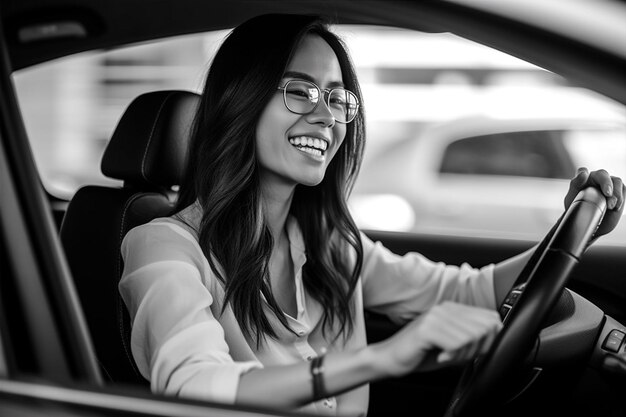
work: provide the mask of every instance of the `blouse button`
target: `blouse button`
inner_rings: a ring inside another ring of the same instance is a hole
[[[332,402],[328,399],[325,399],[323,403],[325,407],[332,408],[333,406]]]
[[[313,356],[307,356],[306,360],[309,361],[311,361],[313,358]]]
[[[301,336],[302,336],[306,333],[302,330],[300,330],[299,332],[298,330],[298,335]]]

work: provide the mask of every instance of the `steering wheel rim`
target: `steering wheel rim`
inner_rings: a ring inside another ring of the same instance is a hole
[[[534,347],[544,320],[548,315],[559,298],[573,269],[578,262],[601,222],[606,210],[606,199],[596,187],[588,187],[580,192],[565,212],[552,235],[548,235],[531,258],[513,287],[525,281],[523,291],[503,321],[503,327],[488,352],[466,367],[446,410],[445,417],[456,417],[486,414],[485,404],[499,405],[511,385],[506,381],[519,369]]]

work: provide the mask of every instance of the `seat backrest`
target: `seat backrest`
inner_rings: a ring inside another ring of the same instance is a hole
[[[172,187],[179,184],[184,173],[191,126],[199,100],[199,94],[185,91],[157,91],[140,95],[129,106],[120,120],[103,156],[101,169],[106,176],[124,181],[122,187],[86,186],[78,190],[70,202],[61,226],[61,239],[104,378],[114,382],[147,385],[147,381],[139,373],[130,350],[130,318],[118,291],[118,284],[123,267],[120,251],[121,240],[130,229],[158,217],[170,215],[176,199]]]

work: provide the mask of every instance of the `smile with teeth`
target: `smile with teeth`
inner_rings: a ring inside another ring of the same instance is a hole
[[[297,136],[289,138],[289,142],[300,151],[314,155],[319,156],[323,156],[325,153],[329,143],[324,140],[319,139],[305,136]]]

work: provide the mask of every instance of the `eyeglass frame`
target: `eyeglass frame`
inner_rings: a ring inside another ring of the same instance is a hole
[[[332,111],[330,107],[329,99],[331,94],[334,90],[343,90],[352,94],[356,100],[356,108],[353,117],[349,120],[344,122],[336,119],[333,114],[333,118],[337,123],[346,124],[351,123],[356,117],[360,108],[360,103],[357,95],[353,92],[342,87],[338,87],[329,89],[322,89],[315,83],[309,80],[301,79],[290,79],[282,86],[278,86],[277,89],[283,91],[283,103],[290,112],[300,115],[305,115],[313,113],[317,108],[321,102],[324,102],[332,115]],[[326,94],[326,99],[318,100],[314,107],[309,111],[305,113],[296,112],[287,106],[286,87],[292,82],[305,82],[313,85],[321,93],[320,95]]]

